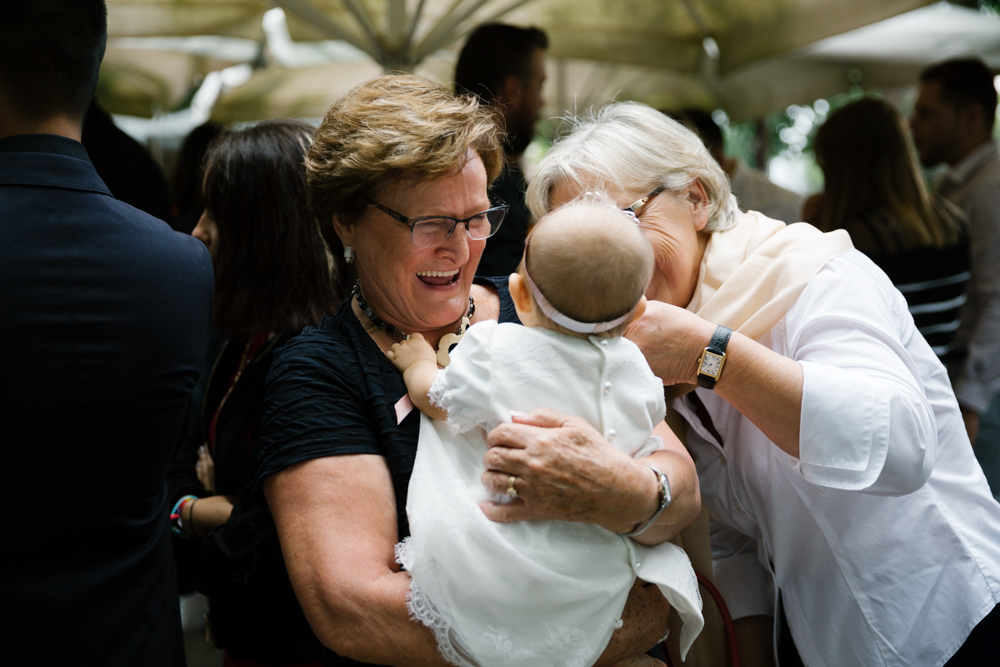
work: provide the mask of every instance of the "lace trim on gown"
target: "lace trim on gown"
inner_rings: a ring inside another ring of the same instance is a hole
[[[448,422],[460,432],[465,432],[478,424],[479,417],[467,409],[463,409],[463,402],[454,400],[455,387],[451,391],[447,391],[448,383],[444,381],[446,372],[439,372],[428,392],[428,398],[431,405],[444,411],[448,414]]]
[[[481,667],[461,645],[454,636],[450,622],[416,584],[411,581],[411,588],[407,598],[407,606],[411,619],[419,621],[433,632],[439,651],[446,660],[457,667]],[[396,561],[405,569],[409,569],[410,560],[408,550],[409,537],[395,546]]]

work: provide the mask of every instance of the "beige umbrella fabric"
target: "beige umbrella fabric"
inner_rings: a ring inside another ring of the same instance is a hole
[[[110,30],[117,35],[185,35],[214,33],[260,39],[263,12],[273,5],[283,7],[291,36],[302,44],[339,45],[355,55],[333,57],[328,64],[311,68],[309,72],[271,66],[258,70],[242,89],[223,93],[213,117],[219,120],[246,119],[268,115],[315,115],[344,91],[384,68],[412,69],[447,84],[461,43],[468,32],[481,22],[495,19],[543,27],[551,37],[549,80],[544,114],[553,116],[618,99],[638,99],[662,108],[692,104],[726,108],[735,121],[848,89],[847,75],[858,66],[815,46],[825,39],[929,3],[925,0],[557,0],[272,0],[108,0]],[[862,66],[865,84],[912,75],[913,66],[886,63],[870,73]],[[196,60],[185,65],[184,75],[149,76],[153,87],[203,71],[206,65]],[[170,108],[179,87],[171,84],[169,94],[160,94],[160,107]],[[136,72],[130,71],[117,77],[135,87]],[[380,66],[366,67],[358,61],[366,57]]]
[[[188,38],[110,38],[102,65],[96,97],[110,113],[149,118],[162,112],[169,112],[190,101],[191,95],[207,74],[240,63],[252,62],[257,58],[261,47],[258,41],[215,36],[204,36]]]
[[[216,35],[256,39],[260,36],[261,16],[273,5],[267,0],[106,0],[108,9],[108,25],[109,37],[138,37]]]

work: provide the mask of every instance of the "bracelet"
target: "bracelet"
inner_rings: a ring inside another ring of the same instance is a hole
[[[183,530],[183,523],[181,513],[184,504],[189,501],[197,500],[198,498],[192,495],[185,495],[179,499],[173,507],[170,514],[171,528],[172,532],[183,537],[189,537]]]
[[[657,469],[646,464],[649,469],[657,476],[659,505],[653,516],[649,519],[636,525],[636,526],[630,533],[619,533],[626,537],[634,537],[639,535],[646,531],[672,502],[671,490],[667,476]]]

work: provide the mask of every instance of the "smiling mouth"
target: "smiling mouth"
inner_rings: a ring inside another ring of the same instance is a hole
[[[457,282],[460,274],[460,269],[455,269],[451,271],[421,271],[416,274],[419,280],[428,285],[437,286],[449,285]]]

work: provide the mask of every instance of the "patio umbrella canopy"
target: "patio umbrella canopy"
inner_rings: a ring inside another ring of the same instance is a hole
[[[617,99],[636,99],[658,107],[694,105],[725,108],[733,120],[741,120],[848,89],[861,76],[865,85],[893,85],[914,80],[918,70],[929,62],[953,55],[1000,53],[1000,18],[944,3],[898,16],[929,4],[926,0],[637,0],[272,0],[108,0],[110,34],[115,37],[220,35],[269,47],[240,59],[215,57],[214,62],[256,62],[259,67],[244,86],[223,92],[212,115],[215,120],[247,120],[278,115],[318,116],[344,91],[385,69],[409,69],[449,85],[456,57],[466,35],[480,23],[493,20],[543,27],[550,35],[550,66],[544,115],[554,116]],[[264,13],[275,5],[285,11],[288,33],[297,47],[315,46],[329,55],[309,62],[308,72],[280,56],[261,24]],[[134,69],[157,61],[117,57],[113,48],[109,50],[109,68],[121,71],[123,59]],[[205,73],[207,55],[187,53],[186,72]],[[179,94],[174,84],[161,88],[159,106],[168,109]],[[188,76],[156,75],[147,68],[148,79],[173,82]],[[158,65],[176,69],[164,56]]]

